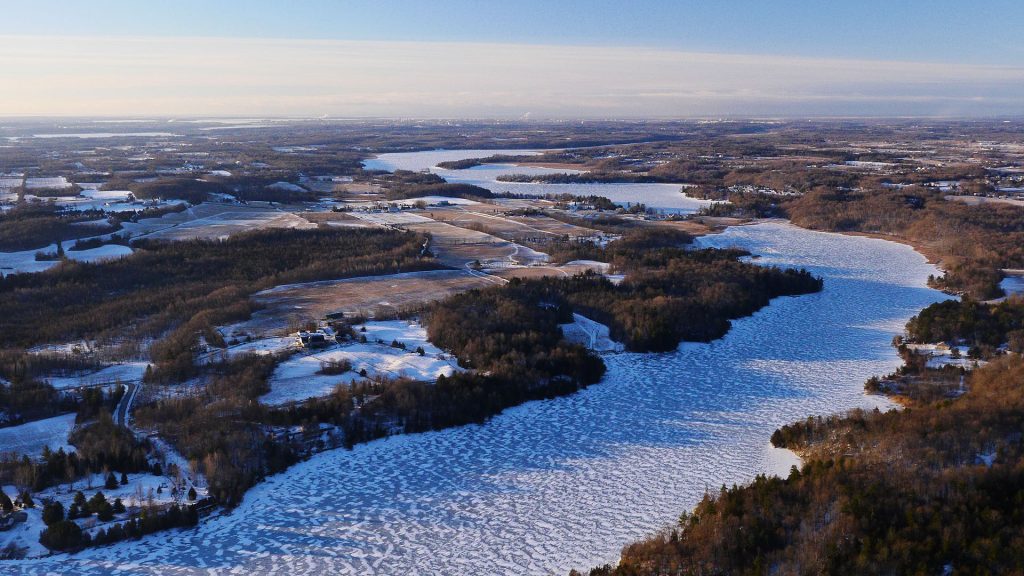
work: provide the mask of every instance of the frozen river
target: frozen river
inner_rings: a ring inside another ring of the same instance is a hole
[[[607,355],[608,372],[603,382],[573,396],[522,405],[482,425],[401,437],[319,455],[255,487],[233,513],[210,519],[195,530],[150,536],[138,542],[3,567],[37,572],[191,574],[558,574],[616,560],[621,546],[671,523],[707,490],[746,481],[768,468],[768,439],[775,427],[801,418],[879,403],[861,392],[866,377],[893,371],[900,363],[889,342],[913,313],[945,296],[924,286],[928,275],[938,271],[907,246],[874,239],[811,232],[781,223],[764,223],[701,239],[708,246],[740,245],[761,256],[761,263],[805,267],[826,278],[823,293],[777,300],[754,316],[736,321],[728,336],[709,344],[685,344],[673,353]]]
[[[681,192],[682,186],[675,184],[646,183],[642,184],[558,184],[498,182],[497,177],[504,174],[525,174],[532,175],[556,173],[574,173],[579,171],[538,167],[520,166],[509,164],[487,164],[463,170],[449,170],[436,167],[437,163],[468,158],[484,158],[495,154],[522,155],[540,154],[535,150],[438,150],[421,152],[383,154],[376,158],[363,162],[367,169],[395,171],[399,169],[416,171],[429,170],[451,182],[474,184],[497,193],[508,193],[539,196],[549,194],[600,195],[620,204],[631,204],[642,203],[661,212],[685,214],[695,212],[712,202],[689,197]]]

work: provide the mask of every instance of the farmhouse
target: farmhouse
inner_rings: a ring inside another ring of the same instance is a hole
[[[303,331],[298,332],[297,337],[297,341],[300,346],[310,348],[328,345],[328,335],[324,332],[320,330],[311,332]]]

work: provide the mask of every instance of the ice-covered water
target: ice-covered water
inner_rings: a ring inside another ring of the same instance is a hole
[[[462,170],[441,169],[435,166],[440,162],[471,158],[484,158],[495,154],[524,155],[540,154],[535,150],[436,150],[420,152],[384,154],[364,162],[366,169],[395,171],[399,169],[416,171],[429,170],[451,182],[474,184],[497,193],[509,193],[540,196],[548,194],[600,195],[620,204],[633,204],[642,203],[661,212],[686,214],[697,211],[712,202],[688,197],[681,192],[682,186],[675,184],[563,184],[500,182],[497,177],[504,174],[520,174],[535,175],[578,171],[541,167],[519,166],[508,164],[488,164]]]
[[[147,537],[143,541],[9,566],[32,572],[195,574],[209,572],[303,574],[556,574],[615,560],[621,546],[672,522],[707,490],[748,480],[768,467],[768,438],[776,426],[814,414],[830,413],[877,402],[861,393],[865,378],[893,370],[899,362],[889,342],[913,313],[945,296],[924,287],[927,276],[938,271],[908,247],[879,240],[811,232],[777,222],[736,228],[701,241],[710,246],[739,245],[759,254],[763,263],[805,267],[826,278],[823,293],[779,299],[753,316],[736,322],[727,337],[709,344],[684,344],[676,352],[661,354],[616,354],[605,357],[610,371],[603,382],[573,396],[522,405],[482,425],[396,438],[319,455],[255,487],[233,513],[207,521],[195,530]]]

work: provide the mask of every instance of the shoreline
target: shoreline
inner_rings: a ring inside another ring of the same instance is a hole
[[[372,453],[378,449],[381,443],[410,442],[422,442],[423,438],[434,437],[457,430],[456,434],[463,436],[471,434],[475,427],[471,425],[440,431],[435,431],[391,437],[356,446],[351,453],[360,454]],[[764,445],[762,463],[768,459],[769,454],[777,456],[772,460],[779,464],[778,471],[788,473],[789,467],[795,464],[795,453],[778,451],[768,443],[767,438],[762,438]],[[288,479],[287,470],[267,478],[262,487],[255,487],[259,494],[264,494],[277,488],[281,488]],[[222,512],[214,517],[206,520],[201,524],[216,527],[215,532],[222,532],[231,527],[222,523],[233,514]],[[330,459],[324,456],[318,455],[308,460],[297,464],[296,467],[311,467],[315,469],[329,465]],[[524,410],[526,406],[537,402],[529,402],[509,409],[512,412]],[[776,219],[777,223],[792,226],[797,229],[805,230],[783,219]],[[247,495],[248,504],[242,503],[243,507],[256,505],[251,495]],[[734,224],[740,226],[764,223],[755,221]],[[766,467],[761,470],[767,473],[774,471]],[[130,543],[124,546],[133,547]],[[753,479],[747,477],[747,482]],[[342,452],[335,449],[333,452]]]
[[[938,254],[935,248],[927,243],[922,241],[908,239],[903,237],[881,233],[852,231],[838,231],[831,233],[871,238],[889,241],[909,246],[924,257],[929,264],[932,264],[944,272],[946,271],[942,264],[942,258]],[[806,228],[810,230],[829,232],[824,230],[818,230]]]

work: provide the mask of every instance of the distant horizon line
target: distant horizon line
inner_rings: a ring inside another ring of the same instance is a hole
[[[711,122],[757,122],[819,120],[951,120],[1024,121],[1024,114],[932,115],[827,114],[746,116],[739,114],[679,116],[621,116],[613,117],[579,116],[522,117],[512,116],[436,116],[390,115],[347,116],[337,115],[264,115],[240,114],[236,116],[220,114],[137,115],[133,114],[120,115],[63,113],[31,114],[6,113],[0,112],[0,119],[47,120],[77,120],[143,122],[161,122],[172,123],[176,121],[193,122],[222,120],[241,121],[367,121],[378,120],[420,122],[441,122],[445,121],[478,122],[488,121],[533,123],[554,122],[643,122],[647,121],[670,122],[706,121]]]

